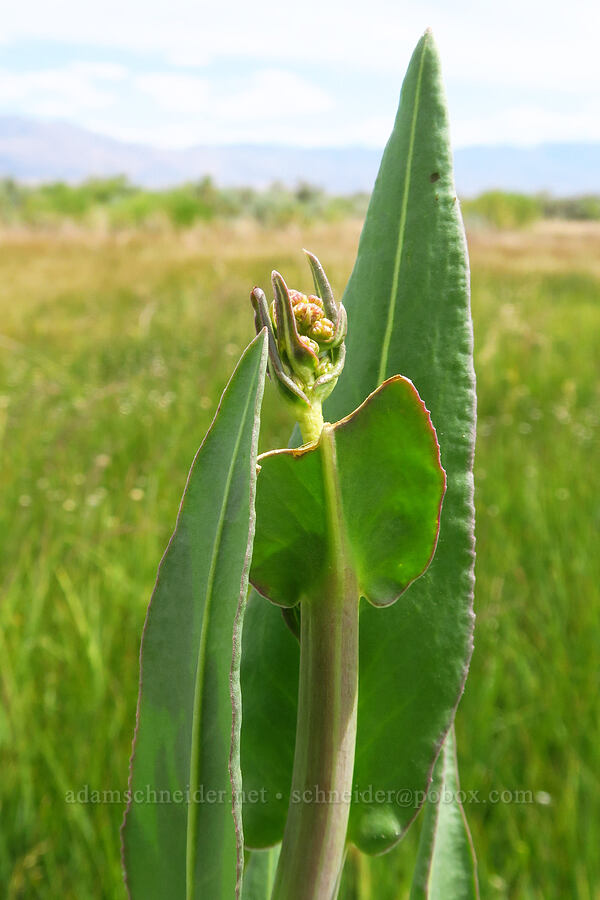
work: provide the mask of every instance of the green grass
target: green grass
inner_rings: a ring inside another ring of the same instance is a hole
[[[67,791],[125,790],[137,690],[139,637],[158,562],[173,526],[187,471],[239,352],[253,335],[248,291],[257,283],[266,287],[274,264],[297,288],[308,283],[300,248],[307,245],[321,256],[340,295],[353,263],[358,231],[354,224],[270,232],[247,227],[202,229],[178,235],[5,235],[0,250],[0,406],[2,560],[0,570],[0,895],[10,898],[122,898],[118,835],[123,808],[121,803],[66,803]],[[600,727],[598,718],[600,613],[597,537],[600,518],[598,459],[600,399],[595,361],[600,319],[600,232],[573,233],[520,235],[516,246],[502,236],[473,240],[473,292],[480,419],[476,468],[478,533],[476,649],[457,723],[462,786],[486,799],[492,790],[530,791],[533,803],[471,803],[466,806],[479,857],[483,898],[600,898]],[[405,897],[417,836],[416,827],[399,848],[375,861],[351,857],[344,897],[379,900]],[[268,388],[263,448],[286,442],[290,423]]]

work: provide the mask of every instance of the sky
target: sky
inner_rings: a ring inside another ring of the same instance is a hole
[[[558,3],[527,0],[426,0],[422,2],[303,0],[105,0],[101,3],[61,0],[0,0],[0,114],[66,121],[118,139],[174,148],[196,144],[269,143],[302,146],[383,146],[393,123],[402,79],[415,44],[426,27],[431,27],[441,55],[455,147],[478,145],[530,146],[549,141],[600,141],[600,3],[582,0]]]

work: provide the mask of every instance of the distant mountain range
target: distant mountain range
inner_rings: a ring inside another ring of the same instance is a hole
[[[74,182],[93,176],[126,175],[133,183],[155,188],[198,179],[208,174],[221,186],[241,185],[262,188],[276,180],[291,185],[304,180],[336,194],[371,190],[383,150],[354,147],[312,149],[270,145],[193,146],[187,149],[169,150],[119,141],[64,122],[35,120],[11,116],[0,116],[0,177],[11,177],[24,181],[64,180]],[[455,170],[458,193],[468,197],[493,188],[530,193],[544,191],[560,196],[600,192],[600,143],[549,143],[530,148],[503,146],[474,146],[455,151]]]

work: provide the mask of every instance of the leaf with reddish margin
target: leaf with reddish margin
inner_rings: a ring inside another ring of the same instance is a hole
[[[440,464],[439,448],[430,417],[411,381],[396,375],[379,387],[355,412],[333,426],[336,462],[344,520],[344,542],[349,565],[355,570],[361,594],[377,607],[391,605],[424,570],[432,558],[439,530],[440,510],[445,487],[445,476]],[[327,514],[321,455],[318,442],[293,450],[280,450],[261,455],[256,501],[257,525],[250,579],[256,589],[279,606],[294,606],[306,595],[317,596],[326,579],[329,556]]]

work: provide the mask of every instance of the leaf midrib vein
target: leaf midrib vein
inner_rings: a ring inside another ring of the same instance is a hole
[[[399,225],[398,241],[397,243],[387,323],[382,346],[382,352],[377,384],[381,384],[385,380],[390,346],[393,329],[401,263],[403,251],[405,234],[412,162],[415,142],[416,129],[427,39],[427,35],[423,42],[423,46],[416,83],[414,106],[411,123],[410,135],[406,163],[406,170]]]

